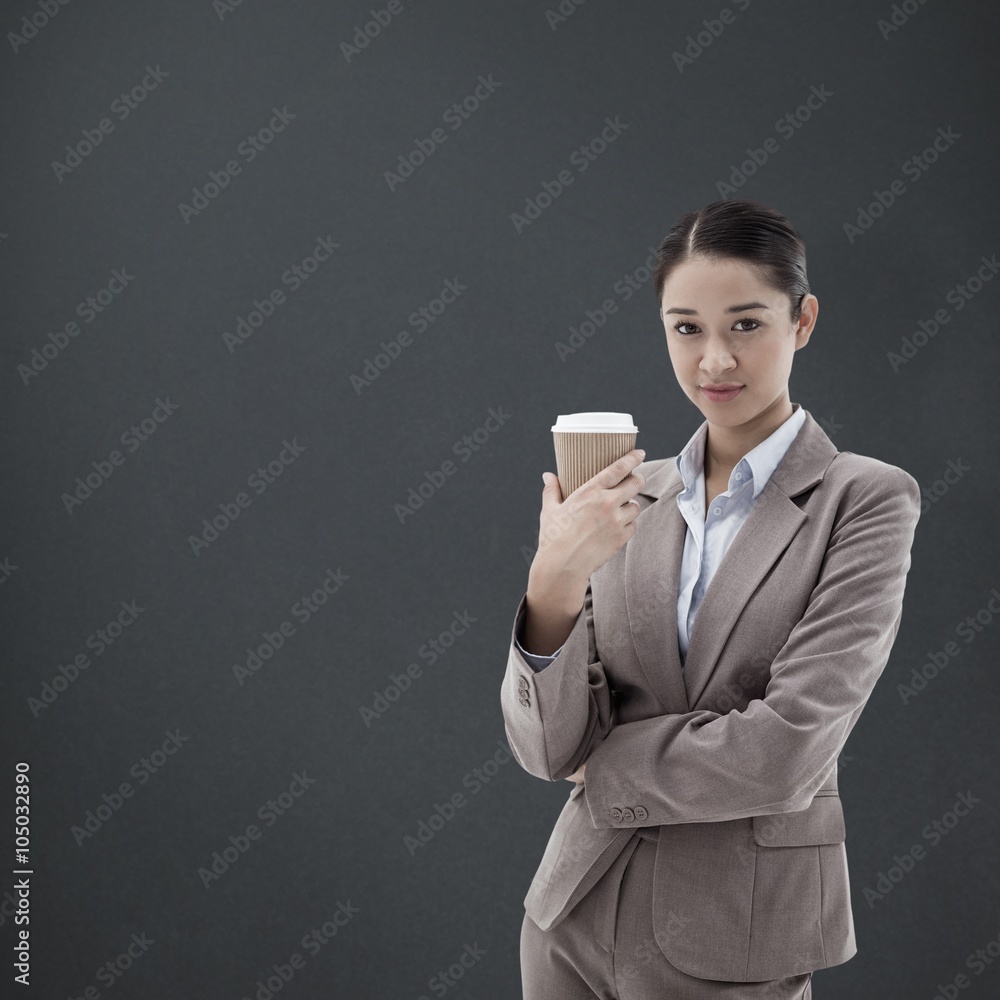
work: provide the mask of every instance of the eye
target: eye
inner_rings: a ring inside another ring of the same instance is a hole
[[[678,333],[687,336],[692,335],[698,331],[697,325],[684,321],[679,321],[673,325]],[[761,323],[754,319],[748,318],[737,320],[733,327],[737,327],[741,324],[753,324],[748,328],[742,328],[736,332],[747,333],[754,332],[761,327]],[[693,327],[693,330],[685,331],[681,327]]]

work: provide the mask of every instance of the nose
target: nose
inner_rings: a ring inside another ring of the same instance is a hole
[[[719,338],[707,344],[700,365],[701,369],[709,375],[715,377],[722,373],[728,372],[736,367],[736,354],[739,349],[738,345],[729,345]]]

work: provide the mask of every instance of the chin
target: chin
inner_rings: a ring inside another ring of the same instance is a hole
[[[738,398],[725,403],[715,403],[703,396],[700,390],[696,390],[696,404],[705,418],[715,424],[722,426],[733,426],[745,423],[756,411],[752,400],[744,398],[745,392]]]

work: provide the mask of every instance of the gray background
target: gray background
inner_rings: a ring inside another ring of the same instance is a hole
[[[968,998],[997,995],[1000,968],[968,969],[967,956],[998,941],[996,675],[997,544],[994,517],[998,282],[987,283],[958,311],[947,297],[997,251],[995,6],[929,2],[883,39],[891,3],[749,3],[681,73],[673,58],[723,5],[586,2],[553,28],[543,3],[410,2],[349,62],[341,48],[370,17],[371,4],[240,4],[220,17],[209,0],[144,5],[74,0],[17,49],[3,48],[4,184],[0,255],[5,280],[3,572],[5,769],[3,867],[12,856],[13,761],[30,761],[32,786],[32,980],[39,996],[241,998],[297,952],[306,960],[280,996],[442,996],[431,981],[473,945],[480,953],[446,997],[508,998],[519,995],[518,940],[525,892],[570,785],[537,782],[503,754],[499,695],[512,619],[536,541],[542,470],[554,469],[549,428],[558,413],[597,408],[632,412],[650,458],[675,454],[702,420],[675,382],[648,280],[626,301],[614,285],[638,269],[679,214],[719,198],[717,183],[771,137],[780,147],[736,193],[777,206],[804,235],[820,322],[794,366],[790,394],[824,424],[837,446],[905,467],[933,497],[918,527],[901,631],[885,673],[841,758],[859,956],[815,977],[815,997],[927,998],[965,972]],[[30,704],[125,603],[145,610],[43,710]],[[284,286],[287,300],[235,351],[222,341],[257,300]],[[253,822],[264,835],[207,888],[197,873]],[[448,138],[392,192],[383,174],[438,126]],[[70,514],[62,496],[116,448],[125,462]],[[243,490],[253,502],[197,556],[188,539]],[[243,685],[232,668],[286,620],[296,631]],[[898,178],[907,191],[853,243],[843,227]],[[897,686],[955,639],[962,652],[905,704]],[[187,223],[177,208],[233,158],[242,171]],[[575,180],[521,233],[510,218],[566,168]],[[322,236],[341,244],[294,293],[280,279]],[[51,165],[105,116],[115,128],[61,180]],[[122,121],[108,109],[150,66],[170,74]],[[306,624],[290,611],[331,569],[349,578]],[[357,392],[350,379],[404,329],[412,340],[372,384]],[[278,107],[296,116],[250,163],[236,150]],[[135,277],[91,323],[79,322],[76,305],[106,286],[115,268]],[[126,780],[135,793],[79,846],[72,831]],[[73,318],[81,330],[27,385],[19,369]],[[888,356],[941,308],[950,320],[895,372]],[[611,297],[619,309],[564,359],[555,345]],[[129,772],[175,729],[189,739],[142,785]],[[466,289],[421,333],[407,319],[453,279]],[[423,671],[370,726],[360,713],[413,662]],[[303,771],[316,782],[268,827],[256,815]],[[153,942],[110,989],[96,973],[142,933]],[[966,790],[982,801],[935,845],[924,833]],[[570,158],[617,116],[628,127],[581,173]],[[916,843],[925,856],[872,906],[863,895]],[[455,130],[442,117],[490,74],[501,85]],[[917,181],[901,166],[932,143],[940,127],[960,136]],[[465,802],[412,857],[405,841],[457,792]],[[119,436],[151,415],[159,397],[178,408],[132,453]],[[278,457],[287,438],[304,449],[259,496],[246,478]],[[397,506],[449,458],[456,472],[402,521]],[[786,139],[775,127],[817,87],[833,95]],[[301,941],[349,903],[356,913],[315,955]],[[420,653],[460,612],[474,619],[433,664]],[[510,416],[462,460],[452,445],[483,427],[492,406]],[[40,9],[27,0],[3,6],[5,34]],[[979,611],[983,623],[968,643],[955,630]],[[15,929],[3,913],[4,955]]]

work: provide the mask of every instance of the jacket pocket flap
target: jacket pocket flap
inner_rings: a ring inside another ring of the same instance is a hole
[[[753,816],[753,833],[756,844],[770,847],[803,846],[845,842],[846,834],[842,804],[838,794],[815,796],[808,809],[796,812]]]

